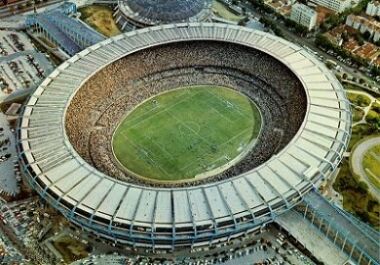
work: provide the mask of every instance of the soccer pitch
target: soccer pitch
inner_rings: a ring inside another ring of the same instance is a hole
[[[124,168],[138,176],[159,181],[171,181],[188,180],[207,172],[216,170],[220,167],[239,159],[243,155],[252,147],[261,127],[261,119],[260,112],[250,99],[236,91],[225,87],[205,85],[185,87],[160,94],[143,102],[127,115],[115,131],[112,144],[115,157]]]

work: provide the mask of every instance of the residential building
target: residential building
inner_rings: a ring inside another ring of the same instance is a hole
[[[363,16],[359,16],[351,14],[347,17],[346,21],[346,25],[347,25],[358,30],[362,33],[364,33],[368,31],[370,34],[370,38],[375,42],[379,40],[380,38],[380,22],[379,22],[374,19],[369,17],[369,18]]]
[[[309,31],[313,29],[316,25],[317,21],[317,12],[311,8],[303,4],[297,3],[292,6],[292,7],[290,19],[301,25],[306,27]]]
[[[267,6],[273,10],[277,13],[283,16],[289,16],[291,11],[292,2],[289,0],[265,0],[264,3]]]
[[[372,1],[368,3],[366,10],[366,14],[370,15],[371,16],[380,16],[380,2],[378,1]]]
[[[340,13],[344,11],[346,9],[352,7],[353,3],[351,0],[314,0],[310,1],[318,5],[323,6],[332,10],[335,12]]]

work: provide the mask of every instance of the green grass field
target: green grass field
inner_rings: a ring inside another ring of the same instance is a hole
[[[348,91],[347,96],[350,102],[357,106],[362,107],[367,107],[371,103],[371,99],[368,97],[364,95],[351,92],[349,92]]]
[[[353,121],[356,122],[361,121],[365,114],[364,110],[359,107],[351,107],[351,109],[353,117]]]
[[[374,146],[365,153],[363,160],[363,167],[365,170],[370,181],[379,189],[380,189],[380,146]]]
[[[258,135],[261,127],[261,119],[260,112],[250,99],[236,91],[228,88],[215,86],[191,86],[170,91],[159,95],[144,102],[127,115],[116,130],[112,142],[115,155],[119,162],[128,170],[142,177],[165,181],[175,181],[193,178],[198,175],[222,166],[240,155],[250,147]]]

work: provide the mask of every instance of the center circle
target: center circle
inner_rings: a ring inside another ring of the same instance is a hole
[[[206,177],[217,174],[236,164],[252,149],[260,132],[261,126],[261,115],[259,109],[248,97],[237,91],[227,87],[212,85],[198,85],[182,87],[159,94],[142,102],[126,115],[117,127],[112,137],[112,146],[114,154],[121,168],[131,175],[155,181],[187,181]]]

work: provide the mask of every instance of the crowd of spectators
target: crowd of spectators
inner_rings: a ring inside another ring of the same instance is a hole
[[[125,57],[107,66],[97,73],[79,89],[68,108],[66,119],[66,130],[72,144],[78,153],[88,162],[100,170],[111,176],[127,181],[142,184],[153,184],[134,176],[119,166],[112,152],[112,135],[117,126],[126,114],[143,101],[163,92],[183,86],[212,84],[229,87],[237,90],[249,97],[258,107],[262,115],[262,129],[255,145],[249,153],[239,162],[222,173],[209,178],[190,183],[193,185],[234,176],[250,170],[263,163],[286,146],[298,131],[304,119],[306,108],[306,95],[301,83],[287,67],[271,56],[260,51],[234,44],[206,41],[198,41],[169,44],[140,51]],[[190,185],[182,183],[176,185]],[[167,185],[154,183],[154,185]]]

